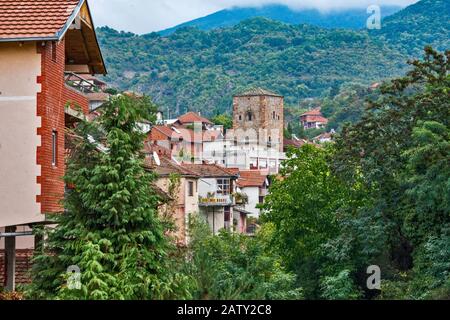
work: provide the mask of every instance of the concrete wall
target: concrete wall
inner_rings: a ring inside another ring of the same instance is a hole
[[[251,217],[259,218],[260,212],[261,211],[255,207],[259,204],[259,188],[257,187],[247,187],[245,188],[241,188],[241,191],[247,195],[248,197],[248,204],[246,204],[244,209],[247,211],[252,213]]]
[[[37,149],[42,143],[36,132],[41,125],[41,119],[37,115],[37,93],[41,91],[41,86],[36,81],[41,72],[41,55],[37,51],[35,43],[25,43],[21,46],[17,43],[0,43],[0,227],[41,221],[45,218],[41,213],[41,207],[36,198],[41,194],[40,186],[37,182],[37,178],[41,173],[41,169],[37,162],[36,155]]]

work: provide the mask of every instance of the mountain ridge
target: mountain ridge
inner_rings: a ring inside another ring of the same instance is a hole
[[[235,7],[222,10],[200,18],[192,20],[158,32],[159,34],[167,36],[182,28],[191,27],[206,31],[221,28],[233,26],[244,20],[251,18],[260,17],[266,18],[290,24],[310,24],[325,28],[363,29],[369,16],[365,8],[361,8],[337,9],[324,12],[317,9],[306,9],[294,10],[285,5],[266,5],[261,7]],[[383,18],[391,15],[399,11],[405,7],[399,6],[387,6],[381,6],[381,13]]]

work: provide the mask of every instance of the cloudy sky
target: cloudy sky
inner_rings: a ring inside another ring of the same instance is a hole
[[[107,25],[119,30],[131,31],[139,34],[162,30],[193,19],[201,17],[226,8],[230,8],[234,6],[258,6],[276,3],[288,5],[294,9],[309,8],[317,8],[321,10],[325,10],[354,7],[366,7],[372,4],[392,4],[405,6],[412,3],[417,2],[417,0],[89,0],[90,5],[96,26],[102,26]]]

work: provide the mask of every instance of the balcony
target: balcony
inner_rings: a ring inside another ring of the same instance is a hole
[[[105,83],[99,80],[93,79],[88,80],[77,74],[73,72],[67,72],[67,70],[64,74],[64,79],[67,86],[76,90],[86,96],[89,101],[89,111],[93,111],[96,109],[109,99],[109,94],[102,91],[107,87]],[[95,84],[99,83],[100,85]]]
[[[217,195],[209,195],[205,197],[199,196],[199,206],[202,207],[218,207],[233,206],[234,204],[234,200],[232,196],[230,195],[219,195],[215,194]]]

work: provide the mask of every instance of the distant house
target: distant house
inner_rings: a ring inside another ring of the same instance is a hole
[[[236,170],[229,169],[213,164],[182,164],[183,168],[193,172],[200,176],[198,188],[199,198],[199,208],[200,216],[204,218],[208,223],[215,235],[222,229],[239,232],[241,232],[246,229],[246,214],[234,210],[235,204],[234,196],[236,189],[236,182],[238,178],[238,174]]]
[[[313,137],[313,142],[319,144],[330,142],[331,142],[335,133],[335,132],[333,129],[332,131],[327,133],[323,133],[318,136],[314,138]]]
[[[189,216],[198,214],[199,210],[199,206],[198,185],[200,177],[199,175],[183,167],[179,164],[165,156],[164,150],[158,147],[146,149],[149,153],[146,158],[145,163],[145,168],[157,174],[158,178],[155,184],[155,188],[160,194],[164,200],[162,204],[159,208],[159,213],[164,216],[169,216],[175,222],[176,228],[174,235],[177,244],[184,246],[188,244],[189,240],[188,233],[188,228]],[[179,181],[174,181],[178,184],[171,195],[170,190],[173,186],[171,184],[171,178],[175,175],[179,176]],[[155,157],[154,151],[157,155]]]
[[[258,204],[264,203],[264,200],[268,193],[269,184],[268,175],[268,171],[254,170],[241,170],[239,173],[239,178],[237,182],[238,192],[239,192],[245,195],[245,203],[238,205],[238,207],[245,210],[249,215],[249,216],[259,218],[260,213],[260,209],[257,208]]]
[[[301,124],[305,130],[312,129],[320,129],[325,127],[328,123],[328,119],[324,117],[322,113],[320,108],[316,108],[301,115],[300,118],[300,122]]]
[[[210,129],[215,125],[209,120],[194,112],[189,112],[177,118],[177,121],[173,124],[176,126],[188,127],[192,127],[192,129],[195,124],[201,124],[203,130]]]
[[[294,136],[292,139],[290,139],[284,138],[284,152],[287,152],[290,147],[297,148],[301,148],[303,145],[308,143],[308,141],[304,139],[300,139]]]

